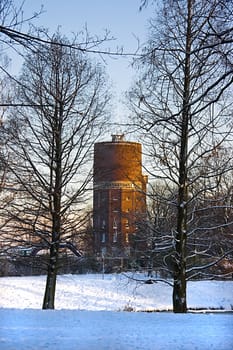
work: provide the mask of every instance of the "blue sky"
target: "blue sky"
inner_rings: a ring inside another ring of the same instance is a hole
[[[109,30],[116,40],[108,44],[113,50],[118,46],[123,46],[125,52],[134,52],[137,48],[138,43],[135,37],[139,38],[141,43],[145,41],[147,36],[147,22],[153,9],[150,7],[139,12],[140,0],[47,0],[25,0],[24,7],[26,17],[39,10],[42,4],[44,7],[44,12],[38,19],[33,22],[36,26],[43,26],[50,29],[51,35],[60,26],[60,31],[68,36],[72,32],[79,32],[86,24],[90,34],[102,35],[105,29]],[[134,77],[134,73],[130,66],[130,60],[125,58],[107,59],[106,69],[112,83],[115,94],[114,104],[114,108],[117,120],[124,122],[126,111],[121,102],[124,92],[130,85]],[[20,4],[22,0],[14,0],[15,4]]]

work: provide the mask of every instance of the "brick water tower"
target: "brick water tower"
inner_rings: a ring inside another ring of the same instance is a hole
[[[94,147],[94,187],[93,210],[93,225],[95,240],[96,251],[101,254],[109,254],[115,256],[125,256],[129,255],[132,248],[133,237],[136,236],[139,224],[146,217],[146,192],[147,176],[142,174],[142,152],[140,143],[125,141],[124,135],[112,135],[112,141],[96,143]]]

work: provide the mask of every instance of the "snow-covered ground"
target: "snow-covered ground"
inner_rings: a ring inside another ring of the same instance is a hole
[[[122,275],[66,275],[58,277],[55,311],[41,311],[45,281],[45,276],[0,278],[0,349],[5,350],[37,350],[41,349],[56,350],[72,350],[76,349],[83,350],[113,350],[150,349],[157,350],[170,349],[179,350],[203,349],[233,350],[233,342],[233,281],[215,281],[189,282],[188,287],[188,307],[202,309],[219,309],[219,313],[193,314],[174,314],[170,312],[125,312],[129,311],[140,311],[171,310],[172,304],[172,287],[162,283],[148,284],[135,282]]]
[[[132,279],[128,279],[127,275],[137,280],[142,280],[147,277],[142,274],[134,275],[112,274],[89,274],[87,275],[64,275],[58,276],[56,295],[56,309],[68,309],[98,311],[121,311],[126,310],[139,311],[172,310],[172,288],[168,285],[161,282],[152,284],[141,283]],[[4,277],[0,278],[0,307],[5,308],[24,308],[41,309],[46,278],[43,276],[34,276],[32,277]],[[208,309],[223,309],[229,311],[233,309],[233,281],[200,281],[196,282],[189,282],[187,289],[187,302],[189,308]]]

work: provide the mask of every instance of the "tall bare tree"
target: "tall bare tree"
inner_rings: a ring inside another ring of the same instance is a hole
[[[59,253],[62,246],[77,232],[83,227],[81,214],[88,196],[86,192],[90,189],[91,169],[91,158],[93,144],[104,130],[106,126],[106,107],[109,100],[109,95],[104,72],[99,63],[91,60],[83,53],[70,48],[68,40],[57,33],[51,40],[51,46],[40,46],[38,50],[28,55],[25,61],[20,79],[21,85],[18,91],[18,100],[28,107],[22,107],[17,110],[17,126],[21,121],[24,128],[11,128],[11,141],[8,147],[21,162],[11,162],[10,169],[20,189],[20,196],[12,205],[8,212],[12,225],[23,232],[27,231],[31,240],[49,249],[49,259],[46,286],[43,305],[44,309],[54,309],[54,302]]]
[[[232,159],[230,154],[226,155],[225,162],[221,166],[209,169],[208,173],[202,170],[204,166],[203,159],[222,147],[227,148],[231,143],[232,124],[231,120],[232,110],[229,105],[232,103],[231,90],[233,72],[232,41],[232,33],[233,5],[232,1],[200,0],[182,0],[176,1],[170,0],[157,3],[158,16],[150,21],[150,38],[145,48],[145,54],[143,60],[137,61],[138,67],[144,72],[129,94],[131,105],[135,116],[133,120],[134,124],[142,132],[145,145],[151,158],[149,172],[158,179],[162,179],[176,188],[176,200],[169,203],[176,206],[176,224],[172,233],[174,248],[172,257],[174,282],[173,293],[173,306],[174,312],[187,312],[186,294],[187,260],[187,241],[191,234],[190,223],[194,199],[203,191],[207,192],[205,187],[199,188],[197,192],[192,193],[194,183],[203,183],[203,179],[213,177],[232,169]],[[144,7],[148,1],[142,1]]]

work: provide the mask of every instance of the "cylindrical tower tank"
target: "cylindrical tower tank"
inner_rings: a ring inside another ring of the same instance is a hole
[[[104,142],[96,143],[94,149],[94,184],[102,182],[124,181],[135,182],[142,181],[141,162],[141,144],[134,142],[129,142],[124,140],[123,135],[112,135],[112,142]]]

